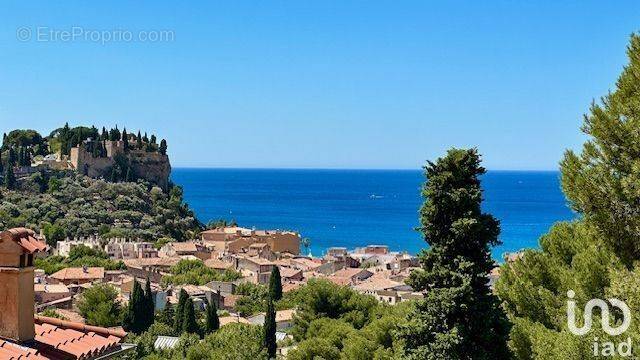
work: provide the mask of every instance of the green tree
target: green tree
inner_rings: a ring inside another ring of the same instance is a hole
[[[122,135],[123,147],[125,151],[129,150],[129,137],[126,131],[126,126],[124,129],[123,127]]]
[[[421,230],[430,248],[418,255],[423,268],[412,273],[408,282],[416,290],[426,292],[425,299],[417,302],[416,307],[399,333],[404,342],[405,357],[409,359],[464,359],[473,354],[472,359],[507,359],[509,355],[507,341],[509,329],[506,317],[488,286],[488,275],[493,266],[490,254],[490,246],[498,245],[499,223],[494,217],[481,211],[482,193],[479,177],[486,172],[480,165],[480,157],[475,149],[453,149],[434,163],[430,162],[425,167],[426,182],[422,190],[425,201],[420,211]]]
[[[282,297],[282,287],[280,271],[278,266],[274,266],[271,273],[269,281],[269,294],[270,298],[274,301],[279,301]]]
[[[18,161],[17,156],[13,147],[9,147],[8,154],[7,167],[11,167],[16,165],[17,159]]]
[[[274,304],[273,299],[269,298],[267,302],[267,307],[266,311],[264,324],[263,329],[264,331],[263,344],[266,350],[269,359],[275,359],[276,355],[277,346],[276,341],[276,312]]]
[[[47,244],[52,247],[52,248],[56,246],[57,242],[65,239],[66,235],[64,229],[60,226],[48,223],[45,223],[42,228],[46,239]]]
[[[145,285],[145,290],[144,294],[145,302],[145,307],[144,305],[146,315],[145,320],[145,330],[149,328],[153,324],[155,316],[155,307],[154,296],[151,288],[151,284],[149,278],[147,277]]]
[[[171,327],[172,331],[175,329],[173,328],[174,324],[175,314],[173,305],[171,303],[167,302],[165,305],[164,309],[159,313],[158,317],[158,321]]]
[[[142,139],[141,134],[139,129],[136,138],[136,148],[138,149],[142,149]]]
[[[15,190],[17,186],[17,182],[12,166],[7,166],[5,170],[4,177],[4,186],[9,190]]]
[[[583,304],[594,298],[614,298],[624,301],[632,310],[640,305],[638,276],[640,255],[638,236],[640,232],[640,170],[637,165],[640,160],[640,154],[636,150],[640,135],[640,90],[637,85],[640,81],[640,36],[633,34],[627,49],[628,62],[618,79],[614,90],[602,98],[601,103],[593,103],[584,119],[583,132],[588,136],[581,152],[567,151],[561,163],[561,178],[562,188],[571,206],[579,215],[578,221],[557,223],[540,240],[540,250],[527,250],[520,259],[502,266],[500,279],[496,284],[496,289],[513,323],[510,345],[517,359],[537,359],[548,358],[585,359],[593,356],[592,341],[597,338],[602,342],[619,340],[604,333],[600,326],[594,326],[588,336],[581,337],[572,335],[567,328],[566,303],[568,290],[574,291],[576,304]],[[636,343],[640,340],[640,317],[632,311],[631,327],[624,333]],[[611,324],[620,321],[619,314],[611,314]]]
[[[287,360],[315,360],[319,359],[330,360],[336,360],[340,359],[340,351],[326,339],[311,339],[300,342],[297,347],[289,352],[287,356]]]
[[[96,284],[83,292],[80,296],[77,305],[81,315],[85,318],[88,324],[93,325],[107,327],[119,325],[121,318],[121,310],[117,300],[118,292],[114,287],[108,284]]]
[[[159,146],[159,153],[163,155],[166,155],[167,147],[167,143],[165,139],[162,139]]]
[[[148,322],[147,317],[148,315],[146,311],[146,301],[144,292],[138,281],[134,279],[133,287],[130,296],[127,313],[125,319],[125,328],[130,331],[136,334],[139,334],[146,330]]]
[[[217,308],[214,302],[209,302],[206,307],[206,311],[205,334],[209,334],[219,329],[220,326],[219,319],[217,312]]]
[[[189,296],[185,290],[181,289],[179,294],[179,298],[177,306],[175,310],[174,323],[173,325],[175,334],[179,334],[182,333],[183,326],[184,312],[185,307],[189,298]]]
[[[203,341],[199,342],[188,348],[186,355],[186,360],[214,360],[265,359],[266,355],[261,343],[262,332],[261,327],[252,325],[236,323],[232,323],[225,326],[205,337]]]
[[[184,306],[182,314],[183,318],[182,321],[182,332],[187,333],[198,334],[200,329],[196,320],[194,304],[191,298],[188,298]]]

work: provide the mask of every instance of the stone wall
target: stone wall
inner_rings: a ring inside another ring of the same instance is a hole
[[[106,143],[107,157],[94,157],[82,147],[75,147],[71,149],[70,158],[71,164],[74,170],[93,178],[106,177],[106,174],[115,163],[114,157],[119,154],[124,155],[128,160],[130,165],[136,176],[156,184],[164,189],[167,189],[171,168],[168,156],[155,152],[147,152],[143,150],[130,150],[125,152],[122,147],[121,141],[112,142],[108,140]]]

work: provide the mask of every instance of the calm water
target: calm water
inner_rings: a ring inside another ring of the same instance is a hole
[[[311,250],[314,255],[320,255],[330,246],[353,248],[369,244],[384,244],[395,250],[404,250],[415,254],[426,245],[414,228],[418,225],[418,209],[422,201],[419,191],[423,179],[421,171],[375,170],[303,170],[247,169],[191,169],[179,168],[173,170],[172,180],[184,187],[185,198],[202,222],[220,218],[235,219],[241,226],[271,229],[289,229],[299,231],[302,235],[311,239]],[[482,177],[485,194],[484,209],[501,220],[501,239],[504,244],[492,250],[494,258],[501,259],[503,252],[538,246],[538,239],[556,221],[572,219],[575,215],[567,207],[560,189],[557,172],[493,171]]]

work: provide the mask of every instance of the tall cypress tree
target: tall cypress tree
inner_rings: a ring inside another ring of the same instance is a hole
[[[174,308],[172,304],[168,302],[165,305],[164,309],[162,311],[159,316],[159,321],[173,328],[174,327],[175,315]]]
[[[9,147],[7,164],[9,165],[7,166],[15,166],[17,159],[13,146]]]
[[[152,292],[149,278],[147,277],[145,285],[145,318],[145,322],[146,330],[153,324],[155,315],[155,305]]]
[[[14,190],[17,186],[17,181],[14,174],[13,169],[11,166],[6,166],[6,167],[4,175],[4,186],[9,190]]]
[[[189,297],[185,290],[181,289],[179,294],[179,298],[177,306],[175,310],[174,323],[174,330],[176,335],[180,335],[182,332],[182,327],[183,321],[184,311],[187,301]]]
[[[190,333],[195,334],[199,333],[199,328],[196,320],[194,306],[192,299],[188,298],[184,306],[183,312],[182,331],[184,333]]]
[[[159,146],[159,150],[158,150],[160,154],[165,155],[166,155],[167,147],[167,143],[165,139],[162,139]]]
[[[207,335],[219,329],[219,318],[217,313],[217,309],[216,305],[212,302],[207,304],[206,311],[206,316],[205,331]]]
[[[122,135],[123,147],[126,152],[129,148],[129,139],[128,135],[126,131],[126,126],[124,129],[123,127]]]
[[[138,149],[142,149],[142,139],[140,130],[139,130],[136,137],[136,148]]]
[[[265,319],[263,329],[263,345],[267,351],[268,359],[275,359],[276,355],[277,348],[276,339],[276,312],[274,304],[273,299],[269,298],[267,302],[267,310],[265,315]]]
[[[0,147],[0,172],[1,174],[4,170],[4,167],[2,159],[2,151]]]
[[[422,268],[412,273],[408,282],[415,290],[425,292],[425,299],[417,302],[414,310],[409,314],[406,325],[401,327],[399,334],[404,341],[405,359],[444,359],[509,359],[507,344],[509,329],[508,323],[496,297],[491,292],[488,285],[488,274],[494,265],[490,255],[490,246],[498,245],[499,223],[494,217],[481,211],[482,193],[479,177],[486,172],[480,165],[480,157],[475,149],[453,149],[434,163],[429,162],[425,168],[426,182],[422,190],[425,201],[420,211],[421,230],[430,248],[419,255]]]
[[[130,297],[127,311],[125,319],[125,327],[132,332],[138,334],[146,330],[146,322],[147,322],[145,310],[146,303],[144,291],[138,281],[134,280],[133,288]]]
[[[278,266],[274,266],[271,273],[269,281],[269,292],[270,296],[273,301],[279,301],[282,297],[282,287],[280,271]]]

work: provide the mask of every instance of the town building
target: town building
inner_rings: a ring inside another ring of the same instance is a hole
[[[0,330],[0,359],[32,359],[37,360],[82,359],[88,360],[112,357],[133,349],[135,345],[122,344],[122,338],[126,337],[126,332],[34,315],[35,301],[33,255],[46,249],[46,244],[38,239],[33,231],[23,228],[15,228],[0,233],[0,295]]]
[[[234,226],[232,227],[222,227],[208,230],[201,232],[201,240],[213,250],[219,253],[237,253],[253,244],[258,243],[267,244],[272,252],[279,253],[290,253],[296,255],[300,254],[300,244],[301,238],[299,234],[291,231],[269,230],[256,230]]]

